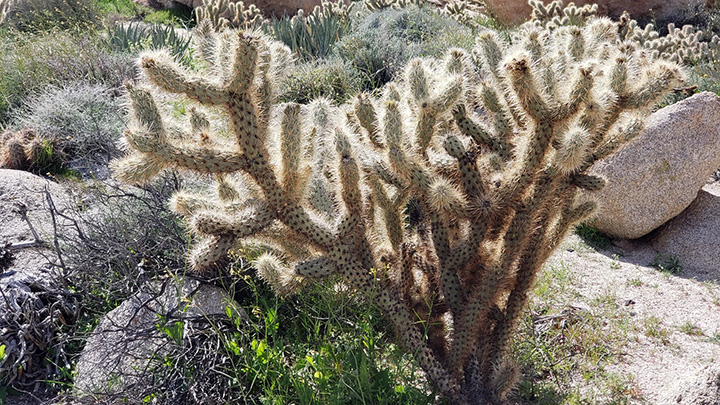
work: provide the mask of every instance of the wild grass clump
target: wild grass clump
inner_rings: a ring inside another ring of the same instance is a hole
[[[97,84],[76,83],[62,87],[50,87],[44,92],[27,99],[25,107],[19,114],[14,124],[27,128],[31,128],[37,132],[60,140],[69,159],[80,159],[107,164],[111,158],[116,157],[120,152],[119,142],[124,128],[123,109],[120,100],[113,94],[113,90],[105,86]]]
[[[351,63],[337,58],[323,59],[298,64],[288,75],[281,84],[279,99],[283,101],[307,104],[313,100],[324,97],[333,100],[336,104],[341,104],[359,92],[361,81],[360,74]]]
[[[183,344],[174,346],[171,353],[153,363],[147,384],[141,384],[131,395],[170,404],[183,403],[276,404],[282,403],[375,404],[436,404],[436,397],[425,380],[416,375],[417,368],[409,357],[392,343],[391,334],[379,311],[368,302],[344,288],[341,279],[317,284],[301,295],[280,299],[272,292],[270,286],[244,275],[225,287],[234,299],[226,311],[228,319],[210,320],[210,327],[198,328],[190,335],[184,336]],[[253,271],[239,258],[230,270],[237,275]]]
[[[459,24],[451,18],[426,8],[413,6],[402,9],[387,8],[369,14],[360,22],[355,29],[335,45],[334,54],[351,63],[361,72],[365,90],[378,88],[392,80],[404,67],[406,62],[413,57],[440,56],[451,46],[474,44],[470,29]]]
[[[26,32],[38,32],[53,29],[72,30],[81,31],[96,28],[101,21],[99,11],[94,2],[90,0],[11,0],[6,11],[5,19],[1,22],[5,28]]]
[[[120,86],[124,80],[135,76],[136,70],[131,56],[110,52],[98,38],[88,33],[72,33],[64,31],[54,31],[45,33],[0,36],[0,112],[0,125],[7,125],[11,114],[11,110],[22,106],[28,96],[42,92],[49,86],[65,86],[81,81],[90,84],[103,84],[108,87],[113,88]]]

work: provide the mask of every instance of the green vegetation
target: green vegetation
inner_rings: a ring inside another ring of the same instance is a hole
[[[458,387],[477,381],[470,358],[496,379],[480,381],[503,395],[517,381],[511,399],[536,404],[624,403],[642,399],[634,376],[614,373],[609,366],[621,361],[633,327],[631,316],[610,290],[588,302],[574,287],[574,271],[564,263],[544,267],[532,289],[535,273],[525,279],[507,277],[484,320],[481,343],[501,335],[510,338],[487,348],[490,360],[473,354],[460,361],[443,357],[464,319],[458,303],[445,300],[455,281],[424,266],[453,256],[425,253],[439,248],[427,236],[446,227],[457,251],[470,229],[431,219],[433,213],[452,218],[463,205],[450,194],[471,184],[433,184],[440,199],[433,208],[425,197],[405,198],[401,192],[418,173],[404,173],[396,160],[393,173],[362,167],[361,179],[377,177],[368,187],[377,198],[398,197],[396,205],[369,200],[362,204],[377,205],[377,222],[367,225],[388,241],[363,271],[363,286],[357,291],[358,279],[344,275],[305,281],[303,291],[288,290],[279,298],[277,278],[265,270],[288,270],[295,259],[322,258],[319,247],[265,245],[284,254],[261,255],[256,246],[232,247],[228,267],[202,274],[203,281],[222,286],[234,300],[227,319],[207,319],[193,334],[184,324],[158,319],[158,327],[173,343],[173,351],[152,363],[150,378],[121,400],[131,403],[320,403],[417,404],[448,403],[460,397],[442,379],[446,377]],[[70,217],[74,231],[60,234],[58,256],[77,304],[77,318],[65,325],[45,361],[65,357],[64,363],[51,366],[55,388],[71,390],[74,362],[100,318],[151,280],[186,276],[192,265],[184,259],[190,248],[214,235],[187,232],[200,226],[169,211],[166,201],[180,189],[227,199],[252,194],[251,189],[233,190],[237,177],[179,175],[172,170],[141,188],[115,185],[107,179],[108,162],[123,150],[122,131],[139,129],[122,121],[128,101],[122,82],[138,80],[137,57],[141,52],[165,47],[188,75],[228,59],[233,53],[219,42],[193,50],[185,27],[193,27],[196,19],[188,8],[156,11],[129,0],[24,0],[22,12],[10,13],[0,25],[0,158],[7,159],[7,144],[24,154],[23,168],[44,175],[76,177],[79,205]],[[289,48],[274,43],[261,57],[268,68],[256,82],[272,78],[275,89],[263,88],[252,97],[277,97],[258,108],[261,125],[292,126],[291,111],[302,111],[302,126],[332,148],[316,156],[323,175],[310,178],[313,198],[313,216],[329,223],[349,212],[334,162],[335,125],[356,132],[357,138],[339,160],[353,159],[359,138],[386,158],[388,150],[422,149],[439,162],[429,173],[461,179],[454,167],[469,156],[486,155],[475,170],[488,170],[488,178],[500,176],[514,143],[506,129],[523,121],[509,105],[521,105],[533,113],[533,100],[520,94],[495,105],[490,82],[479,85],[476,74],[502,81],[491,47],[512,45],[533,53],[533,68],[561,78],[544,83],[542,97],[549,97],[554,82],[571,83],[579,69],[564,73],[538,58],[534,28],[568,25],[555,15],[525,26],[525,31],[501,30],[489,16],[465,16],[463,9],[447,12],[412,1],[374,1],[326,4],[314,11],[265,21],[256,9],[242,8],[244,19],[226,23],[258,28],[263,41],[277,40]],[[175,124],[164,127],[172,145],[190,125],[196,136],[220,147],[236,139],[220,107],[195,107],[188,99],[171,96],[161,100]],[[657,316],[640,320],[639,333],[669,346],[673,330],[718,343],[720,336],[689,322],[669,329]],[[720,91],[716,60],[693,56],[687,58],[690,88],[670,101],[700,90]],[[588,249],[608,249],[611,239],[587,222],[574,228]],[[510,223],[495,224],[495,241],[541,237],[518,220],[512,233]],[[560,174],[549,171],[540,174],[565,176],[585,166],[573,166],[572,144],[579,139],[569,135],[551,146],[566,154]],[[592,10],[575,8],[569,25],[551,34],[569,40],[592,18]],[[407,253],[415,263],[410,278],[426,280],[414,290],[402,290],[402,275],[391,272]],[[683,271],[677,256],[660,255],[651,265],[671,275]],[[463,75],[475,88],[458,90],[434,76]],[[393,148],[385,144],[395,111],[403,127]],[[711,16],[698,37],[710,44],[720,20]],[[597,178],[572,177],[572,184],[590,190],[603,186]],[[535,272],[549,253],[533,244],[538,260],[526,266]],[[470,200],[473,216],[487,215],[484,200]],[[512,212],[538,212],[529,197]],[[444,142],[428,143],[421,135],[423,125]],[[593,68],[609,77],[612,72],[610,58]],[[424,108],[452,100],[433,118]],[[387,292],[399,298],[402,318],[388,302]],[[463,276],[464,286],[489,284],[472,279],[488,275]],[[275,228],[293,241],[302,240],[302,233]],[[288,190],[304,184],[285,175],[283,182]],[[567,205],[580,218],[592,207]],[[459,145],[445,135],[462,127]],[[592,114],[582,110],[583,125],[594,126]],[[283,151],[282,136],[269,138],[276,150]],[[502,255],[507,260],[530,261],[531,256]],[[0,341],[0,366],[10,349]],[[276,103],[288,103],[275,116],[268,115]],[[627,279],[627,286],[643,287],[640,278]],[[507,82],[504,90],[518,92],[518,82]],[[0,402],[14,389],[1,385]],[[531,292],[527,307],[515,296]],[[481,120],[474,107],[483,105],[487,116]],[[549,220],[541,209],[533,224]],[[499,362],[506,350],[516,362]],[[492,251],[479,254],[489,267]],[[529,196],[543,191],[525,184]],[[480,37],[482,52],[471,52]],[[472,223],[470,216],[461,216],[464,226]],[[445,370],[459,361],[461,370]],[[543,245],[555,246],[554,234]],[[500,31],[489,35],[481,25]],[[617,256],[609,268],[620,268]],[[632,134],[639,126],[627,121]],[[291,167],[286,159],[276,167]]]

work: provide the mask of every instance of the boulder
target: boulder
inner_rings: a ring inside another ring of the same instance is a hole
[[[624,11],[628,11],[633,18],[643,21],[648,21],[652,19],[659,21],[682,21],[696,16],[700,8],[705,5],[706,0],[638,0],[634,1],[620,0],[573,0],[578,7],[588,4],[598,4],[598,14],[618,18]],[[487,9],[496,19],[504,24],[513,25],[522,23],[529,18],[532,10],[527,0],[484,0]],[[545,5],[551,2],[548,0],[544,0]],[[566,0],[565,4],[570,3]]]
[[[62,187],[56,183],[24,171],[0,169],[0,289],[3,293],[0,299],[0,345],[5,345],[5,355],[0,361],[0,372],[4,384],[18,388],[34,387],[37,380],[54,379],[53,368],[44,364],[50,350],[57,349],[59,328],[64,324],[72,323],[76,315],[77,307],[73,294],[63,288],[59,272],[48,260],[54,257],[46,242],[52,240],[54,230],[47,206],[48,195],[60,212],[70,206],[71,199]],[[66,365],[57,357],[63,350],[53,350],[57,356],[50,358],[60,367]]]
[[[692,204],[679,215],[671,220],[663,226],[653,235],[652,245],[659,253],[676,255],[684,271],[692,275],[699,280],[713,280],[720,281],[720,214],[720,181],[704,186]]]
[[[617,238],[633,239],[646,235],[680,213],[690,205],[709,178],[720,165],[720,98],[713,93],[704,92],[654,112],[647,120],[645,129],[633,140],[622,147],[619,151],[594,165],[588,173],[606,178],[608,183],[602,190],[592,193],[601,205],[595,217],[595,226],[601,231]]]
[[[227,319],[226,310],[231,299],[219,288],[192,280],[177,281],[168,279],[163,282],[151,282],[146,284],[142,290],[105,315],[87,341],[76,367],[77,375],[73,383],[77,396],[124,394],[127,389],[152,376],[148,370],[152,369],[154,359],[161,359],[171,351],[174,345],[183,344],[190,330],[197,330],[199,322],[206,325],[214,319]],[[176,336],[168,332],[179,325]],[[236,317],[247,318],[246,313],[236,313]],[[164,325],[170,328],[162,330]]]

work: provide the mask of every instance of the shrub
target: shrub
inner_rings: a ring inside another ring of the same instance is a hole
[[[72,84],[79,81],[84,81],[91,84],[103,84],[111,88],[118,87],[125,79],[135,77],[135,67],[131,56],[110,53],[99,39],[89,35],[59,31],[34,35],[26,34],[15,36],[0,36],[0,116],[0,124],[7,124],[10,117],[10,110],[22,106],[27,96],[44,91],[49,85],[60,86]]]
[[[119,144],[124,127],[122,106],[117,98],[113,97],[112,90],[102,85],[92,85],[79,83],[62,87],[50,87],[44,92],[27,100],[25,108],[15,121],[18,125],[33,129],[39,133],[60,140],[69,159],[80,159],[91,162],[106,163],[120,153]]]
[[[300,63],[296,66],[281,83],[279,91],[279,100],[288,102],[307,103],[318,98],[325,97],[341,104],[360,90],[360,74],[350,63],[335,58]]]
[[[601,190],[606,180],[585,173],[594,162],[607,156],[638,134],[651,107],[682,81],[682,70],[670,61],[654,60],[645,50],[625,45],[618,34],[618,26],[608,19],[594,19],[583,28],[571,27],[549,31],[534,27],[521,32],[511,46],[491,31],[480,34],[475,51],[484,82],[473,76],[467,52],[451,49],[444,60],[414,59],[407,63],[401,83],[387,85],[383,99],[361,93],[350,108],[334,108],[326,103],[278,105],[274,97],[273,48],[259,37],[217,35],[233,58],[210,60],[211,72],[223,74],[221,82],[182,68],[165,52],[147,53],[140,60],[148,81],[166,92],[183,94],[202,105],[223,108],[234,136],[228,141],[211,133],[207,119],[196,112],[182,137],[169,131],[149,86],[127,85],[132,107],[132,130],[125,133],[132,153],[116,165],[117,174],[128,182],[146,181],[166,168],[180,168],[215,176],[218,194],[180,192],[173,197],[173,210],[186,216],[199,239],[190,256],[193,270],[206,275],[227,262],[228,252],[250,243],[264,249],[254,263],[259,275],[281,295],[290,295],[305,283],[339,276],[345,286],[373,298],[407,351],[413,354],[439,392],[456,403],[490,403],[499,401],[516,383],[518,368],[505,352],[539,269],[574,224],[589,216],[597,206],[580,192]],[[312,125],[303,125],[303,116],[310,117]],[[483,105],[483,117],[472,106]]]
[[[424,56],[441,56],[447,48],[461,44],[444,41],[453,38],[472,38],[470,29],[462,26],[449,17],[425,8],[413,7],[402,9],[389,8],[374,12],[366,16],[355,29],[335,45],[333,53],[354,65],[363,74],[363,87],[368,90],[378,88],[392,80],[401,70],[410,58]]]
[[[95,27],[100,21],[99,11],[91,0],[9,0],[5,21],[0,21],[7,27],[21,31],[34,32],[49,30],[55,28],[64,29],[83,30]]]

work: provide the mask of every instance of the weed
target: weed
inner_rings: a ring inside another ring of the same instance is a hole
[[[652,316],[643,320],[643,324],[645,328],[645,335],[652,338],[659,340],[663,344],[667,345],[670,344],[670,332],[665,327],[664,329],[662,320],[655,316]]]
[[[609,237],[603,233],[598,230],[591,222],[583,222],[575,227],[575,233],[587,244],[591,247],[595,249],[607,249],[610,245],[611,242]]]
[[[688,335],[693,336],[704,336],[704,333],[702,329],[694,323],[690,321],[686,321],[685,323],[678,327],[679,331]]]
[[[626,281],[626,285],[629,286],[636,287],[640,287],[644,285],[643,281],[641,279],[637,278],[632,278],[634,279],[629,279]]]
[[[673,254],[671,255],[657,255],[654,259],[649,265],[664,273],[674,275],[680,274],[683,268],[682,267],[677,256]]]

